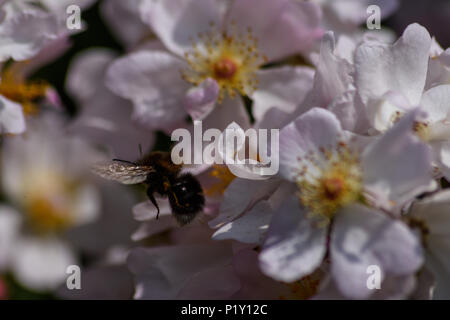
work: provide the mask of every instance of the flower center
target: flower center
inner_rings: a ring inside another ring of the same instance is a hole
[[[23,68],[23,64],[17,63],[4,69],[2,73],[0,84],[0,93],[7,98],[22,105],[24,113],[27,115],[34,115],[38,113],[39,109],[36,102],[45,96],[49,86],[48,84],[42,81],[27,81],[22,75],[21,68]]]
[[[235,74],[238,68],[235,62],[225,57],[224,58],[218,61],[214,64],[214,73],[216,78],[219,79],[231,79]]]
[[[335,150],[322,148],[319,154],[310,153],[303,159],[298,159],[303,163],[302,170],[299,175],[297,181],[299,188],[299,197],[302,204],[310,209],[312,213],[317,214],[329,220],[333,217],[334,213],[340,208],[359,200],[362,194],[362,175],[358,155],[344,143],[340,143]]]
[[[40,180],[29,180],[32,181],[26,190],[26,195],[24,204],[24,208],[27,215],[29,225],[33,231],[44,234],[61,232],[74,224],[74,191],[75,185],[70,183],[63,178],[55,175],[51,175],[40,176],[42,182],[37,189],[33,184]]]
[[[237,32],[235,24],[232,22],[232,33],[226,31],[220,32],[211,23],[211,30],[205,33],[199,33],[197,41],[193,41],[191,51],[185,54],[186,61],[190,65],[188,69],[182,71],[182,77],[187,81],[197,86],[208,78],[216,80],[220,88],[218,100],[220,103],[224,98],[227,93],[232,99],[238,94],[245,95],[249,95],[257,89],[258,81],[256,75],[256,71],[268,60],[258,52],[258,42],[249,28],[246,35]]]

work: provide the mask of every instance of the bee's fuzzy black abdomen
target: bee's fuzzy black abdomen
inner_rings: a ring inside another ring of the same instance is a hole
[[[171,184],[171,191],[168,195],[169,200],[172,210],[174,216],[180,225],[184,225],[192,221],[200,211],[202,211],[204,206],[205,200],[201,186],[197,179],[190,174],[182,174]]]

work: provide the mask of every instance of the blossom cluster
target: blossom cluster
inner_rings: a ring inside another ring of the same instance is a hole
[[[0,86],[1,181],[0,216],[0,274],[8,274],[30,290],[50,292],[60,298],[167,299],[450,299],[450,55],[423,25],[409,24],[399,36],[387,28],[365,30],[368,6],[376,4],[384,19],[397,10],[398,1],[334,0],[307,1],[295,0],[99,0],[101,15],[126,52],[118,53],[108,48],[92,48],[75,56],[68,71],[65,88],[79,108],[76,116],[69,116],[55,89],[50,84],[30,77],[40,66],[50,64],[67,50],[73,32],[65,27],[65,9],[69,1],[41,0],[38,7],[27,0],[0,1],[0,60],[2,64]],[[279,173],[267,176],[256,175],[247,165],[226,164],[185,165],[182,170],[199,180],[205,199],[204,207],[192,223],[180,227],[174,217],[171,199],[156,196],[157,208],[139,187],[125,186],[94,176],[90,169],[93,164],[115,158],[131,163],[141,156],[139,150],[159,150],[159,141],[181,127],[192,132],[198,120],[205,129],[237,129],[243,136],[233,155],[245,159],[248,155],[238,148],[249,145],[243,131],[250,129],[279,129]],[[68,266],[81,265],[81,290],[71,290],[66,283]],[[85,9],[96,1],[74,1]]]

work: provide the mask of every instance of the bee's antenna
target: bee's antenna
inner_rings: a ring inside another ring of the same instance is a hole
[[[143,157],[142,146],[140,142],[138,146],[139,147],[139,151],[141,159]]]
[[[133,162],[125,160],[119,159],[112,159],[112,161],[122,162],[125,163],[135,165],[137,166],[137,164]]]

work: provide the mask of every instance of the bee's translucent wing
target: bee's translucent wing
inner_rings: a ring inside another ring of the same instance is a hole
[[[129,163],[113,161],[108,161],[110,162],[106,162],[95,164],[92,168],[92,172],[96,174],[105,179],[112,180],[119,182],[123,184],[137,184],[146,181],[147,175],[156,170],[151,166],[146,166],[136,165]]]

